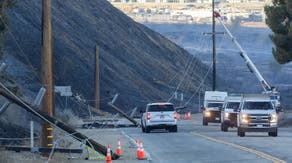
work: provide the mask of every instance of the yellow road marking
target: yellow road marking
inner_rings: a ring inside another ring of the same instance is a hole
[[[259,151],[249,148],[236,144],[230,142],[222,141],[224,140],[215,139],[211,137],[204,135],[201,134],[196,132],[191,132],[191,134],[204,138],[211,141],[226,145],[242,150],[250,153],[255,154],[263,158],[271,161],[275,163],[286,163],[286,161],[280,159],[275,157]]]

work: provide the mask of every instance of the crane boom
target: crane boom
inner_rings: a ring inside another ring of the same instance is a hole
[[[266,94],[270,94],[270,96],[271,100],[275,107],[280,107],[280,95],[278,91],[273,87],[270,86],[263,77],[254,64],[243,49],[236,39],[231,33],[229,30],[220,18],[221,18],[220,14],[218,12],[214,12],[213,14],[224,28],[227,33],[240,51],[240,55],[245,61],[250,71],[255,74],[255,75],[260,82],[262,87],[263,87],[265,95]]]
[[[224,23],[222,21],[220,18],[220,14],[216,12],[215,11],[214,15],[220,23],[224,28],[227,33],[230,37],[232,41],[233,42],[234,42],[237,47],[240,51],[240,55],[245,61],[247,65],[247,66],[251,72],[255,74],[257,78],[260,82],[263,88],[265,93],[271,92],[271,87],[266,81],[258,70],[254,64],[248,56],[247,54],[243,49],[236,39],[231,33]]]

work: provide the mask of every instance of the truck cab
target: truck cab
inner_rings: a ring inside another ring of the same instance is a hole
[[[227,97],[227,92],[213,91],[206,91],[205,94],[204,98],[203,115],[203,125],[206,126],[207,126],[209,122],[214,123],[221,123],[221,110],[223,106],[225,98]]]
[[[230,95],[226,97],[225,100],[222,111],[221,112],[221,131],[227,132],[229,127],[237,127],[237,115],[238,113],[241,100],[241,95]]]
[[[238,136],[242,137],[245,136],[245,132],[268,132],[269,137],[270,136],[277,137],[278,119],[275,107],[273,104],[269,95],[261,94],[257,94],[255,95],[243,95],[241,100],[240,109],[239,113],[237,117],[238,132]]]

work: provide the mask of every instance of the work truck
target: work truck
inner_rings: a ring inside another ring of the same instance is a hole
[[[237,115],[238,113],[242,95],[228,95],[225,99],[223,107],[221,113],[221,131],[227,132],[229,127],[234,128],[232,127],[237,127]]]
[[[221,123],[221,110],[223,106],[225,98],[227,97],[227,92],[215,91],[205,91],[204,100],[203,113],[203,125],[206,126],[207,126],[209,122],[216,123]]]
[[[271,136],[276,137],[278,134],[278,120],[276,108],[275,108],[269,95],[265,94],[254,94],[252,95],[243,95],[241,100],[241,104],[240,104],[238,116],[237,115],[238,136],[243,137],[245,136],[245,132],[268,132],[268,135]]]

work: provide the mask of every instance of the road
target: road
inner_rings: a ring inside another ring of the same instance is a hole
[[[191,120],[187,120],[179,121],[178,133],[169,133],[163,130],[156,130],[149,133],[142,133],[141,128],[126,128],[120,129],[124,134],[129,136],[132,139],[142,139],[143,141],[145,151],[150,155],[149,160],[144,162],[172,163],[189,162],[264,162],[292,162],[292,128],[280,128],[279,130],[278,137],[269,137],[267,133],[246,133],[246,137],[238,137],[237,134],[236,129],[232,129],[228,132],[221,132],[219,124],[209,124],[209,126],[202,126],[201,114],[195,114]]]

